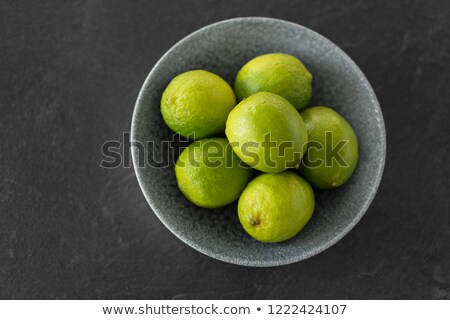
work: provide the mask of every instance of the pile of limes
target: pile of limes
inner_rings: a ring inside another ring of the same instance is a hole
[[[272,53],[256,57],[244,65],[237,74],[233,90],[227,82],[217,75],[204,70],[193,70],[178,75],[169,84],[161,97],[161,113],[166,124],[175,132],[194,141],[182,152],[174,168],[179,188],[186,198],[198,206],[212,208],[228,205],[238,199],[238,214],[240,222],[249,235],[262,242],[279,242],[292,238],[302,229],[311,217],[314,210],[315,202],[312,186],[318,189],[327,189],[341,186],[351,177],[358,160],[358,143],[354,131],[347,121],[331,108],[320,106],[306,108],[312,96],[312,76],[300,60],[290,54]]]

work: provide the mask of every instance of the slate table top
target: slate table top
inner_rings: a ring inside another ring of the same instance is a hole
[[[150,1],[84,0],[67,2],[53,1],[7,1],[0,2],[0,135],[2,139],[0,161],[0,299],[368,299],[450,299],[450,117],[450,1],[274,1],[173,1]],[[140,190],[132,168],[100,169],[102,143],[109,140],[121,141],[123,133],[129,131],[133,108],[140,87],[151,68],[165,51],[187,34],[210,23],[239,16],[267,16],[296,22],[323,34],[347,52],[361,68],[373,86],[383,111],[387,133],[387,155],[385,171],[377,196],[364,217],[346,237],[325,252],[302,262],[275,268],[248,268],[220,262],[196,252],[172,235],[153,214]]]

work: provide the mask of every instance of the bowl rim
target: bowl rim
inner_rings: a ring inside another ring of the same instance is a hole
[[[334,235],[327,241],[317,246],[303,254],[294,256],[281,261],[277,260],[273,260],[269,263],[262,261],[235,259],[231,257],[221,255],[211,251],[188,238],[182,236],[170,225],[165,220],[154,200],[146,190],[141,173],[138,167],[139,153],[133,147],[131,154],[133,166],[140,188],[152,210],[165,227],[179,239],[186,244],[196,250],[208,256],[221,261],[237,265],[255,267],[268,267],[285,265],[299,262],[305,260],[322,252],[329,248],[338,242],[354,228],[364,215],[370,206],[378,190],[383,175],[386,158],[386,131],[383,116],[380,105],[373,89],[365,75],[353,59],[344,52],[340,47],[330,40],[317,32],[297,23],[281,19],[266,17],[253,16],[251,17],[241,17],[222,20],[202,27],[192,32],[171,46],[157,61],[147,76],[140,89],[134,108],[132,116],[131,127],[130,141],[136,141],[137,123],[138,114],[144,98],[144,92],[152,78],[155,71],[171,53],[174,50],[206,30],[214,28],[221,25],[238,22],[267,22],[278,23],[301,29],[302,31],[310,34],[335,47],[336,51],[351,63],[360,80],[370,96],[376,112],[378,116],[377,123],[380,128],[381,137],[380,135],[381,150],[379,150],[379,161],[374,183],[364,204],[360,209],[342,230]]]

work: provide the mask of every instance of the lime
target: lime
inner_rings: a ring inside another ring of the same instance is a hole
[[[354,131],[350,125],[345,119],[332,109],[320,106],[305,109],[301,114],[307,127],[309,140],[307,152],[303,158],[301,166],[299,168],[301,175],[317,188],[322,189],[334,188],[342,185],[350,178],[354,171],[358,160],[358,142]]]
[[[294,237],[305,225],[309,220],[312,215],[314,209],[315,203],[313,190],[307,181],[292,171],[286,171],[278,174],[269,173],[261,174],[250,182],[243,192],[238,203],[238,214],[240,222],[248,234],[257,240],[264,242],[280,242]]]
[[[269,92],[277,94],[288,100],[297,110],[301,110],[308,104],[312,94],[312,76],[300,60],[291,55],[282,53],[272,53],[259,56],[251,60],[242,67],[238,73],[235,80],[234,87],[237,97],[240,101],[258,92]]]
[[[261,92],[253,95],[239,103],[230,113],[227,120],[225,133],[236,154],[247,164],[263,172],[280,172],[299,165],[307,146],[307,134],[306,127],[299,113],[287,100],[273,93]]]
[[[176,163],[175,172],[178,185],[183,194],[192,202],[199,206],[207,208],[214,208],[224,206],[232,202],[237,199],[251,178],[252,174],[252,170],[242,162],[234,153],[226,138],[206,138],[192,143],[182,152]]]
[[[163,93],[161,100],[161,113],[166,124],[174,131],[185,137],[192,139],[199,139],[220,134],[224,131],[227,117],[229,113],[236,104],[236,100],[233,90],[227,82],[218,76],[210,72],[202,70],[196,70],[183,73],[175,77],[169,84]]]

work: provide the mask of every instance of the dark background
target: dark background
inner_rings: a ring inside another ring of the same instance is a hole
[[[0,8],[0,168],[0,298],[143,299],[243,299],[248,298],[269,299],[412,299],[450,299],[450,167],[449,163],[450,129],[450,1],[175,1],[9,1],[1,0]],[[364,218],[344,239],[330,249],[306,261],[275,268],[253,268],[237,266],[214,260],[195,251],[180,241],[165,228],[151,211],[140,190],[132,168],[100,169],[102,143],[108,140],[121,140],[123,131],[129,131],[133,108],[139,90],[149,71],[163,53],[179,40],[196,29],[217,21],[238,16],[268,16],[296,22],[319,32],[344,49],[363,70],[376,92],[385,118],[388,143],[385,172],[378,194]]]

